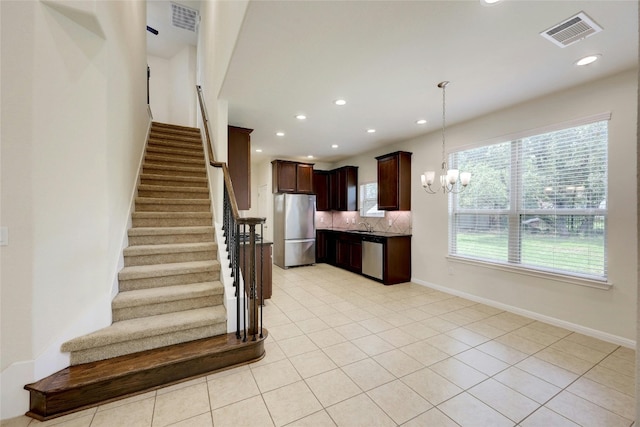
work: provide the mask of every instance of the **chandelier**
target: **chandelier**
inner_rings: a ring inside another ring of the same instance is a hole
[[[470,172],[461,172],[457,169],[448,169],[445,157],[445,89],[450,81],[442,81],[437,86],[442,89],[442,159],[441,170],[439,178],[440,184],[440,188],[434,188],[433,186],[435,179],[435,171],[425,171],[421,178],[422,186],[425,191],[430,194],[435,194],[441,189],[444,194],[451,193],[455,194],[464,191],[470,182],[471,176]]]

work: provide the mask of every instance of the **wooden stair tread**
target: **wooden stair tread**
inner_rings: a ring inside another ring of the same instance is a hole
[[[35,398],[27,415],[39,420],[44,421],[87,408],[145,392],[224,369],[260,360],[264,355],[264,342],[269,332],[263,328],[263,337],[253,341],[249,336],[245,343],[232,333],[139,352],[110,359],[71,366],[37,382],[24,386]]]

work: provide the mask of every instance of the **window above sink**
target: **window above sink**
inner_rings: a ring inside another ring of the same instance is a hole
[[[360,195],[360,217],[384,217],[386,211],[379,210],[377,209],[378,205],[378,198],[377,196],[378,186],[377,182],[360,183],[360,189],[359,193]]]

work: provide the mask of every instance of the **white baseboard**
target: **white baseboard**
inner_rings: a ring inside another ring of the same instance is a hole
[[[412,282],[429,288],[457,296],[493,307],[530,318],[582,334],[608,342],[636,350],[636,341],[573,323],[517,307],[502,303],[458,290],[438,285],[414,278],[411,278]]]

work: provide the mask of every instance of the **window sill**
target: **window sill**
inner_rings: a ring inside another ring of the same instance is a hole
[[[610,290],[614,285],[607,281],[588,278],[584,277],[572,276],[556,273],[515,266],[460,257],[449,254],[446,258],[450,261],[493,269],[519,274],[576,285],[605,290]]]

